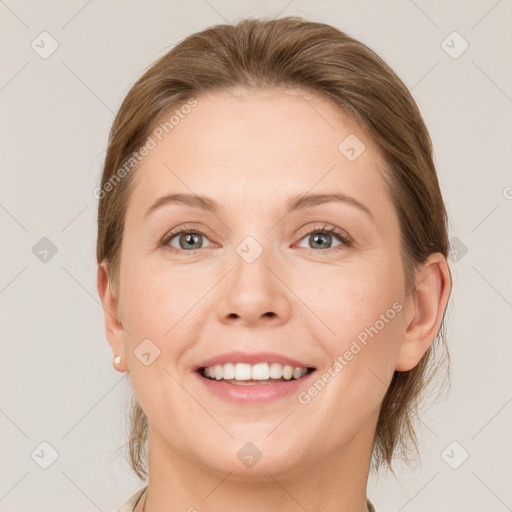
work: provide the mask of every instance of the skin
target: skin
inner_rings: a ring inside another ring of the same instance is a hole
[[[433,253],[417,274],[417,293],[407,296],[400,254],[399,221],[381,171],[383,163],[367,134],[326,100],[304,91],[277,90],[239,91],[197,97],[198,105],[147,155],[136,172],[134,186],[127,210],[117,291],[103,264],[98,267],[98,289],[105,311],[106,334],[113,353],[122,357],[115,369],[129,372],[134,392],[149,421],[149,484],[145,508],[148,512],[196,510],[228,512],[243,509],[250,512],[311,510],[361,512],[366,511],[366,486],[379,408],[395,370],[406,371],[415,367],[436,336],[452,285],[445,257]],[[365,327],[371,326],[397,301],[403,308],[307,405],[300,404],[295,393],[266,404],[236,406],[212,395],[193,376],[192,367],[209,357],[234,350],[250,352],[273,351],[310,363],[320,378]],[[302,194],[342,192],[369,207],[371,215],[347,203],[327,203],[285,215],[285,201]],[[217,215],[187,205],[169,204],[144,217],[146,211],[160,196],[180,192],[207,196],[218,203]],[[203,246],[195,251],[177,236],[165,246],[160,243],[166,233],[185,224],[206,232],[197,242]],[[324,223],[340,228],[353,239],[352,247],[333,236],[320,239],[320,248],[303,228],[317,233]],[[348,134],[355,134],[367,147],[355,161],[349,161],[337,148]],[[147,367],[134,356],[134,349],[147,337],[160,348],[160,356]],[[252,264],[246,263],[235,250],[250,234],[264,251]],[[257,446],[263,457],[249,469],[235,455],[248,441]],[[136,510],[142,510],[143,496]]]

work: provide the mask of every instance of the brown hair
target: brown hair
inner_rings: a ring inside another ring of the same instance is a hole
[[[364,44],[331,26],[294,17],[277,19],[245,19],[234,25],[218,25],[189,36],[153,64],[133,86],[122,103],[111,129],[102,178],[98,215],[97,261],[107,263],[113,289],[119,290],[118,278],[124,219],[135,172],[124,172],[121,180],[118,171],[144,144],[158,122],[176,107],[201,94],[245,88],[267,89],[280,87],[307,90],[326,98],[365,129],[380,152],[386,165],[383,170],[400,223],[403,264],[408,291],[414,291],[414,273],[430,254],[439,252],[448,257],[447,217],[433,160],[431,139],[415,101],[401,80],[380,57]],[[437,338],[414,369],[404,372],[395,372],[382,404],[374,441],[372,464],[376,469],[384,462],[392,471],[391,460],[398,455],[407,461],[412,451],[418,452],[414,423],[420,396],[434,375],[433,357],[440,340],[446,350],[444,312]],[[137,401],[133,399],[130,436],[127,442],[131,467],[141,479],[146,475],[147,418]]]

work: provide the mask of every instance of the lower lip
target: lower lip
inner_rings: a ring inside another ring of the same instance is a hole
[[[282,381],[271,384],[253,384],[249,385],[235,384],[222,380],[214,380],[208,379],[195,372],[196,376],[209,392],[229,402],[238,404],[259,403],[269,402],[295,393],[296,394],[308,383],[311,377],[317,371],[313,371],[298,379],[293,379],[289,381]]]

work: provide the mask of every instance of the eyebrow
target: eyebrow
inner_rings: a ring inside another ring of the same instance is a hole
[[[297,211],[327,203],[338,202],[343,202],[359,209],[374,218],[369,208],[354,198],[342,193],[330,193],[328,194],[305,194],[297,197],[293,197],[287,201],[284,215]],[[160,197],[147,209],[144,218],[148,217],[151,213],[163,206],[170,204],[182,204],[208,211],[216,215],[219,211],[215,201],[207,197],[194,194],[175,193]]]

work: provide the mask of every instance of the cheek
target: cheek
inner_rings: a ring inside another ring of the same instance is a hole
[[[403,329],[403,285],[399,269],[385,271],[384,261],[374,261],[373,265],[361,267],[357,270],[339,269],[320,281],[306,283],[302,293],[307,296],[310,309],[315,311],[322,322],[321,330],[324,334],[316,337],[334,362],[339,355],[349,362],[352,367],[365,367],[372,366],[377,373],[388,375],[394,369],[394,358]]]
[[[403,310],[399,293],[385,283],[376,281],[374,275],[365,279],[338,281],[336,291],[331,293],[326,299],[322,318],[335,334],[323,328],[323,336],[316,335],[317,345],[326,356],[326,362],[316,380],[298,396],[299,403],[304,405],[303,416],[297,416],[298,421],[318,422],[317,428],[311,428],[311,432],[317,432],[329,424],[329,428],[320,444],[335,445],[341,439],[348,439],[358,434],[361,427],[371,417],[376,418],[394,372],[395,358],[402,327]]]
[[[402,300],[403,290],[399,269],[392,269],[383,258],[375,258],[368,262],[360,262],[338,266],[331,266],[314,273],[303,273],[295,279],[294,285],[306,305],[316,309],[319,317],[327,322],[328,318],[336,335],[354,335],[353,328],[365,328],[369,323],[374,324],[395,302]]]
[[[196,300],[200,297],[196,277],[186,270],[173,269],[170,265],[161,264],[134,258],[128,262],[124,270],[122,294],[124,299],[124,307],[129,323],[142,319],[146,320],[151,319],[151,324],[146,324],[149,329],[153,325],[163,328],[162,322],[168,325],[174,318],[169,316],[170,312],[174,316],[180,312],[188,302],[187,297],[195,294]]]
[[[199,338],[202,322],[198,321],[198,316],[204,316],[205,307],[212,307],[211,297],[204,297],[207,292],[218,280],[219,273],[210,269],[210,272],[193,271],[183,266],[172,266],[167,262],[132,261],[132,265],[127,265],[121,292],[123,299],[122,311],[125,325],[130,334],[127,338],[132,351],[145,339],[153,341],[160,350],[162,357],[159,362],[177,361],[193,340]]]

